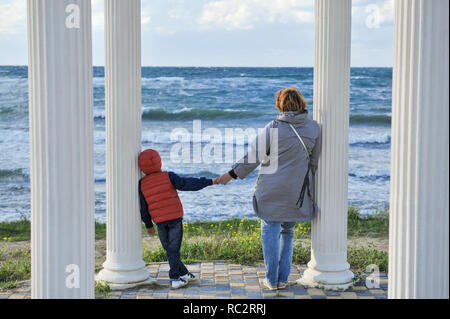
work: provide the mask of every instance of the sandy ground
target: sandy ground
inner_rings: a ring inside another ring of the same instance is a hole
[[[388,251],[388,238],[380,238],[360,237],[355,238],[348,238],[348,246],[357,248],[358,247],[362,247],[371,248],[379,250]],[[95,261],[96,265],[101,265],[105,261],[106,255],[106,239],[101,239],[95,241]],[[0,242],[0,249],[4,248],[4,252],[13,254],[22,248],[29,247],[30,243],[29,241],[21,241],[19,242],[11,242],[7,243],[3,242]],[[157,236],[143,236],[143,245],[147,245],[150,249],[154,249],[160,246],[159,240]]]

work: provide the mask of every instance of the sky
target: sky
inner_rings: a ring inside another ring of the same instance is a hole
[[[142,66],[228,66],[311,67],[314,62],[314,0],[142,0]],[[393,0],[352,0],[352,44],[351,63],[353,67],[391,67],[393,62]],[[27,65],[26,0],[0,0],[0,65]],[[104,0],[92,0],[93,48],[93,65],[104,65]]]

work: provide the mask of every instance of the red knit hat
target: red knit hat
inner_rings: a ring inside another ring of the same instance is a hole
[[[159,154],[156,150],[150,149],[148,149],[140,153],[139,160],[139,165],[142,171],[147,175],[151,173],[160,172],[161,170],[161,158]]]

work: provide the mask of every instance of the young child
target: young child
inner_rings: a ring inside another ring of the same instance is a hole
[[[161,171],[161,159],[157,151],[152,149],[147,149],[140,154],[139,159],[139,165],[145,176],[139,182],[139,188],[140,208],[141,218],[145,225],[149,234],[155,233],[152,221],[156,223],[160,240],[163,247],[166,251],[170,268],[169,275],[171,282],[171,287],[174,289],[187,285],[187,283],[196,278],[193,274],[189,272],[181,260],[180,255],[180,251],[183,235],[183,225],[182,221],[183,211],[182,205],[178,195],[177,190],[186,191],[197,191],[216,183],[216,180],[204,178],[183,178],[172,172]]]

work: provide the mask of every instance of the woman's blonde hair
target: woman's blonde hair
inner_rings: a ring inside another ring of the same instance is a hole
[[[300,91],[296,88],[292,87],[287,87],[277,92],[276,97],[276,102],[275,107],[281,112],[286,112],[291,111],[299,113],[307,113],[308,111],[306,110],[307,102]]]

